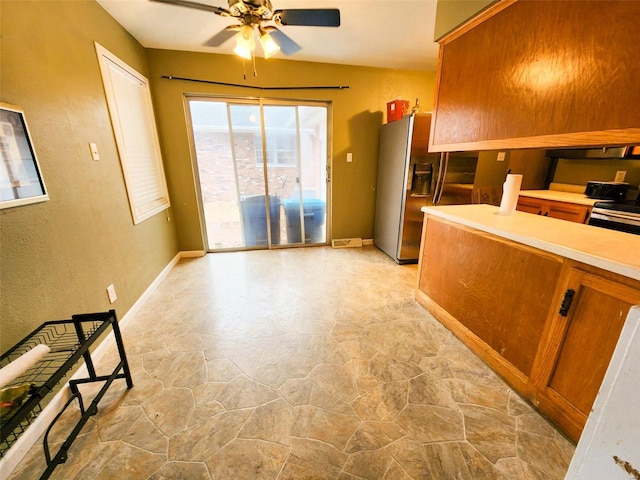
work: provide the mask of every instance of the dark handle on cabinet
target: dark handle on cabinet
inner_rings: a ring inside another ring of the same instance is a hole
[[[568,311],[572,303],[573,298],[576,292],[572,289],[568,289],[565,293],[565,294],[562,301],[560,311],[559,309],[559,314],[564,317],[566,317],[568,313]]]

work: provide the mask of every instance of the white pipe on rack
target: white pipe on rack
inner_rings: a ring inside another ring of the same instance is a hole
[[[50,352],[50,348],[44,344],[39,344],[22,355],[4,367],[0,368],[0,388],[10,383],[34,366]]]

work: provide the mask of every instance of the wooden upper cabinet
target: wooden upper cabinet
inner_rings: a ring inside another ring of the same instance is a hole
[[[502,0],[465,26],[442,39],[437,78],[437,90],[430,139],[430,151],[464,151],[481,149],[530,148],[635,143],[640,142],[640,89],[638,85],[640,70],[637,54],[640,43],[640,2],[595,0],[560,1]]]

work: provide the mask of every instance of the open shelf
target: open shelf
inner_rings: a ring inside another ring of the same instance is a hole
[[[88,377],[69,380],[71,397],[60,413],[53,421],[45,434],[43,441],[47,467],[41,478],[48,478],[57,465],[64,462],[69,448],[90,416],[95,415],[99,401],[115,379],[122,378],[126,380],[128,389],[133,386],[115,311],[75,315],[71,319],[45,322],[21,341],[0,356],[0,368],[4,367],[38,345],[45,344],[50,348],[50,353],[2,389],[32,384],[30,391],[21,406],[15,406],[11,412],[3,412],[2,425],[0,431],[0,459],[4,455],[34,421],[40,413],[52,391],[70,372],[74,365],[83,359],[88,373]],[[54,456],[50,454],[47,442],[48,432],[63,412],[74,400],[78,401],[82,416],[78,423]],[[113,332],[120,358],[119,362],[109,375],[97,376],[89,348],[110,331]],[[103,386],[89,406],[85,408],[78,384],[104,382]]]

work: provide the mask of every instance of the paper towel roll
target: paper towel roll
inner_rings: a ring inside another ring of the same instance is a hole
[[[522,181],[522,174],[508,174],[506,180],[503,185],[503,193],[499,209],[499,214],[504,215],[512,215],[515,211]]]
[[[39,344],[22,355],[4,367],[0,368],[0,387],[7,385],[13,381],[32,367],[50,352],[50,348],[44,344]]]

